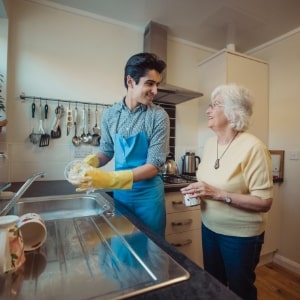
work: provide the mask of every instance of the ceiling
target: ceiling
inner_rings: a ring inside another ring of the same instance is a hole
[[[236,50],[242,53],[259,46],[299,27],[300,27],[300,0],[184,0],[74,0],[29,0],[32,1],[55,5],[61,8],[67,9],[69,7],[105,17],[137,28],[143,30],[150,21],[154,21],[168,26],[169,35],[209,48],[220,50],[226,47],[230,44],[234,46]]]

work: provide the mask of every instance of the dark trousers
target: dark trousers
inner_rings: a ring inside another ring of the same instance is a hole
[[[264,233],[253,237],[237,237],[218,234],[210,230],[202,223],[202,241],[203,253],[204,269],[211,274],[243,299],[248,300],[257,300],[257,291],[254,284],[256,276],[255,275],[255,269],[259,261],[262,245],[264,241]]]

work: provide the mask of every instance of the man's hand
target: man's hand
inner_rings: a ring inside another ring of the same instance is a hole
[[[79,192],[81,191],[90,190],[94,188],[97,189],[105,188],[112,189],[120,189],[125,190],[132,189],[133,179],[133,173],[131,170],[121,171],[116,171],[106,172],[99,169],[94,169],[86,171],[84,175],[81,179],[80,187],[75,190]]]
[[[91,155],[86,156],[83,161],[89,165],[95,168],[98,168],[100,165],[100,160],[98,156],[94,154],[89,154]]]

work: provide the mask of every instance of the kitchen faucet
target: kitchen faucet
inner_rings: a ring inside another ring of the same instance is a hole
[[[44,177],[46,173],[45,172],[41,172],[35,174],[31,177],[26,180],[26,181],[16,193],[9,201],[1,211],[0,214],[0,216],[4,216],[7,215],[7,214],[15,204],[22,196],[25,192],[31,185],[36,179]]]

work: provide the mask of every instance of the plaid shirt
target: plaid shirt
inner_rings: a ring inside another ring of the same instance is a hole
[[[114,146],[115,134],[117,133],[124,137],[125,139],[129,137],[137,134],[142,131],[146,133],[148,141],[148,153],[146,162],[160,168],[165,163],[167,154],[169,153],[169,138],[170,124],[168,115],[164,109],[157,105],[153,104],[146,106],[141,104],[132,111],[128,109],[123,100],[104,110],[103,112],[101,124],[101,134],[100,151],[108,157],[112,158],[114,154]]]

